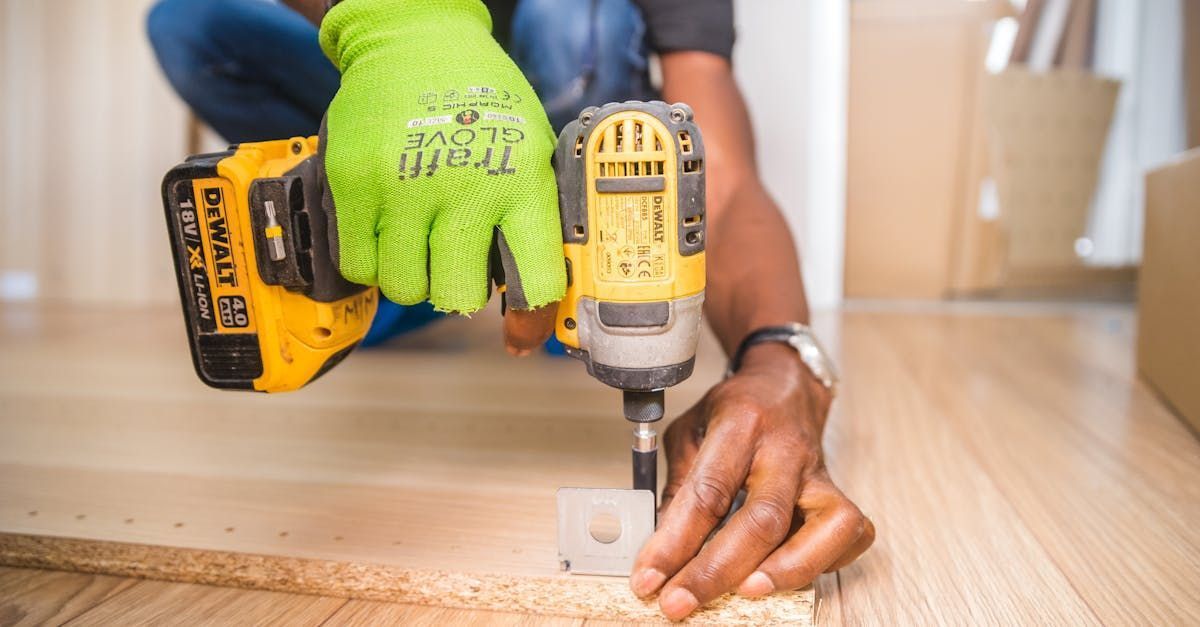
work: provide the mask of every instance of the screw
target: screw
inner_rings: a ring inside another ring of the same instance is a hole
[[[576,321],[572,318],[567,317],[564,321],[564,326],[569,330],[573,330],[577,327]]]
[[[300,154],[303,147],[301,141],[294,141],[291,145],[291,150],[293,154]]]

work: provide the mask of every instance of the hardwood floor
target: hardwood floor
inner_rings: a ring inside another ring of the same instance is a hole
[[[496,319],[449,320],[382,350],[359,353],[310,390],[281,397],[211,393],[192,380],[174,312],[64,311],[3,306],[0,314],[0,532],[362,563],[442,571],[597,587],[615,585],[555,574],[552,493],[557,485],[620,485],[628,472],[616,396],[585,376],[580,365],[544,357],[512,361],[499,348]],[[817,317],[816,328],[838,357],[844,382],[826,433],[827,460],[835,480],[877,524],[878,544],[857,563],[817,582],[819,622],[831,624],[1030,623],[1041,624],[1195,624],[1200,617],[1200,442],[1134,375],[1132,310],[1125,306],[991,304],[855,305]],[[611,616],[550,606],[544,614],[566,613],[574,618],[507,613],[433,607],[436,598],[396,596],[347,601],[313,588],[264,585],[253,591],[60,572],[3,569],[0,577],[0,624],[266,622],[310,624],[448,623],[575,624]],[[706,341],[695,377],[668,396],[672,411],[680,411],[720,375],[720,354]]]
[[[13,626],[120,624],[129,626],[178,625],[278,624],[345,627],[404,624],[421,626],[460,625],[485,625],[547,627],[561,627],[586,624],[584,620],[341,599],[337,598],[164,582],[85,574],[0,567],[0,625]]]

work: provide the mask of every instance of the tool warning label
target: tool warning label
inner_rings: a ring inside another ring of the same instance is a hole
[[[649,282],[664,280],[669,276],[670,243],[667,239],[668,225],[664,197],[660,194],[599,194],[596,221],[598,236],[597,278],[604,281]]]
[[[244,252],[237,236],[239,226],[236,215],[228,210],[228,204],[235,202],[231,188],[222,178],[194,180],[192,196],[181,200],[180,213],[181,223],[188,248],[189,265],[193,270],[193,291],[196,296],[196,308],[201,320],[214,320],[216,325],[207,332],[251,332],[255,330],[250,304],[251,300],[250,287],[243,264]],[[205,277],[208,290],[203,290],[199,282],[200,277]],[[204,303],[200,303],[202,291]]]

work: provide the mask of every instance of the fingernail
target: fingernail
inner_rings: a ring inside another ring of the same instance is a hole
[[[532,349],[522,349],[517,347],[510,344],[506,344],[506,349],[509,354],[518,357],[523,357],[529,355]]]
[[[654,593],[665,582],[666,576],[656,569],[651,568],[642,570],[634,574],[631,580],[631,589],[638,597],[645,597]]]
[[[746,578],[737,589],[737,593],[742,596],[754,597],[767,595],[774,591],[774,584],[766,574],[760,571],[756,571]]]
[[[674,620],[678,620],[684,618],[697,608],[699,603],[695,596],[687,590],[682,588],[678,588],[673,590],[660,600],[660,606],[667,618]]]

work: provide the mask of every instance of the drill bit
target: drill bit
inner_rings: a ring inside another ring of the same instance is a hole
[[[633,489],[651,491],[657,504],[657,433],[651,426],[664,416],[664,390],[651,391],[641,391],[625,390],[623,397],[624,414],[627,420],[635,423],[632,453]]]

